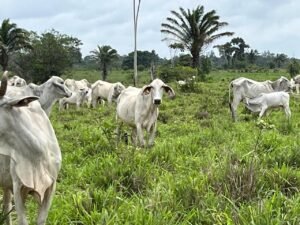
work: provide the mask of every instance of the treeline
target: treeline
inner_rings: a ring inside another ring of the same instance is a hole
[[[119,55],[116,49],[108,45],[99,46],[95,46],[95,49],[90,51],[90,55],[83,57],[80,50],[82,43],[78,38],[63,34],[55,30],[50,30],[39,35],[34,32],[28,32],[23,29],[17,28],[16,24],[12,23],[8,20],[4,20],[0,29],[1,33],[0,50],[0,64],[3,70],[9,69],[28,80],[34,82],[43,82],[53,75],[60,76],[68,70],[75,68],[79,68],[99,70],[103,80],[107,78],[109,71],[113,69],[132,71],[133,67],[133,51],[125,55]],[[153,50],[149,51],[138,51],[138,71],[146,70],[150,73],[152,78],[158,76],[168,81],[176,79],[185,79],[191,76],[198,75],[200,79],[205,79],[205,76],[212,70],[235,70],[241,72],[255,72],[268,69],[286,69],[292,77],[300,72],[299,60],[294,58],[290,58],[283,53],[277,54],[266,51],[261,53],[256,50],[251,48],[242,38],[238,37],[222,45],[213,46],[216,51],[212,51],[206,54],[200,52],[197,63],[195,63],[195,57],[190,52],[185,50],[180,44],[173,44],[169,45],[170,51],[170,59],[162,58]]]

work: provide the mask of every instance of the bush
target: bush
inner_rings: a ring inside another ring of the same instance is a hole
[[[189,67],[180,66],[174,67],[162,66],[158,68],[158,74],[159,78],[163,80],[164,82],[168,82],[178,80],[187,80],[187,79],[197,75],[197,70],[193,68]]]

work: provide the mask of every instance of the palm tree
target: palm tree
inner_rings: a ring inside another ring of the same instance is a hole
[[[14,23],[10,23],[9,19],[4,19],[0,28],[0,64],[2,67],[3,71],[7,70],[7,68],[9,60],[10,55],[14,52],[18,51],[22,49],[30,49],[31,47],[30,43],[29,34],[26,30],[19,28],[16,27],[18,26]]]
[[[286,62],[288,57],[287,56],[287,55],[280,53],[282,54],[276,54],[275,59],[274,57],[274,62],[277,66],[279,68]]]
[[[181,7],[179,8],[180,12],[170,11],[174,18],[170,17],[166,17],[167,23],[161,23],[162,28],[161,32],[170,36],[163,40],[169,40],[171,39],[174,43],[178,43],[183,45],[185,49],[189,51],[192,56],[192,67],[199,67],[199,58],[203,47],[211,43],[215,40],[221,37],[225,36],[229,36],[233,35],[233,32],[228,32],[216,33],[219,29],[229,24],[225,22],[219,22],[219,16],[217,15],[215,10],[209,11],[208,13],[204,13],[204,6],[199,6],[191,11],[190,9],[185,10]]]
[[[92,53],[92,58],[96,60],[100,67],[99,67],[102,72],[102,79],[105,80],[106,80],[108,72],[108,68],[112,61],[118,57],[117,51],[110,46],[108,45],[104,45],[100,47],[98,44],[97,49],[96,49],[90,52]]]

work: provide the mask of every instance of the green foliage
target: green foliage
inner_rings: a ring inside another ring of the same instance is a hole
[[[158,69],[158,77],[164,81],[164,82],[168,82],[178,80],[185,80],[197,75],[197,70],[190,67],[178,66],[174,67],[164,66],[160,66]]]
[[[31,49],[31,46],[29,38],[29,33],[24,29],[18,28],[16,24],[14,23],[10,23],[10,19],[4,19],[2,22],[0,29],[0,65],[2,66],[2,70],[4,71],[8,69],[8,66],[10,55],[16,52],[18,52],[22,50],[26,50]]]
[[[61,76],[63,72],[70,68],[73,64],[81,61],[81,55],[80,51],[79,46],[82,45],[81,41],[77,39],[64,34],[61,34],[55,30],[51,30],[41,34],[40,36],[34,33],[31,33],[32,50],[24,54],[20,54],[16,55],[16,64],[14,70],[18,71],[23,77],[36,83],[41,83],[47,80],[54,75]]]
[[[199,67],[199,57],[203,47],[217,39],[224,36],[230,36],[234,34],[231,32],[225,32],[217,33],[219,29],[229,24],[225,22],[220,22],[219,19],[220,19],[215,10],[210,11],[206,13],[204,12],[204,8],[201,4],[194,9],[191,10],[189,9],[186,10],[180,7],[178,12],[172,10],[171,13],[174,18],[170,17],[166,18],[167,22],[161,24],[161,32],[168,36],[163,40],[175,42],[170,45],[173,46],[180,46],[181,49],[185,49],[189,51],[192,56],[192,67],[196,68]]]
[[[142,67],[147,69],[150,68],[152,62],[153,63],[157,64],[158,63],[160,58],[159,57],[153,49],[151,52],[147,51],[137,51],[137,56],[138,54],[137,60],[137,64],[140,68],[141,69]],[[132,52],[123,58],[122,66],[121,67],[126,70],[129,69],[133,69],[133,66],[134,52]]]
[[[59,112],[56,105],[50,118],[57,136],[63,156],[62,168],[59,174],[57,186],[47,223],[55,225],[68,224],[162,224],[236,224],[240,225],[257,224],[299,224],[300,202],[300,144],[299,133],[300,123],[299,100],[291,97],[290,104],[293,119],[289,126],[282,111],[274,111],[258,122],[257,116],[243,113],[243,107],[239,106],[240,121],[232,123],[228,105],[228,85],[231,80],[240,76],[240,72],[224,71],[212,71],[207,77],[207,82],[195,82],[196,92],[184,91],[173,82],[167,83],[176,91],[176,97],[173,101],[165,97],[159,109],[158,128],[154,146],[150,149],[137,148],[122,141],[116,148],[115,123],[115,105],[100,106],[95,109],[82,108],[78,110],[71,106],[69,111]],[[266,72],[246,73],[246,77],[257,80],[275,79],[282,75],[282,71]],[[97,71],[77,70],[65,75],[92,80],[98,79]],[[112,71],[109,78],[112,83],[128,76],[123,71]],[[141,72],[142,83],[148,83],[149,75]],[[34,209],[30,203],[28,218],[32,218],[35,213]],[[123,132],[130,136],[131,127],[123,126]],[[181,67],[181,72],[189,69]],[[29,222],[33,225],[33,219]]]
[[[109,66],[112,64],[113,60],[117,59],[118,58],[117,53],[117,51],[110,46],[108,45],[99,46],[98,44],[97,49],[91,51],[92,55],[92,59],[94,59],[97,63],[99,67],[99,68],[102,72],[102,80],[106,80],[107,78]]]

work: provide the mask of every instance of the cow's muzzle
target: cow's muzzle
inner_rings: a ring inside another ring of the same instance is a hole
[[[161,100],[159,99],[154,99],[154,104],[156,105],[160,105],[161,104]]]

